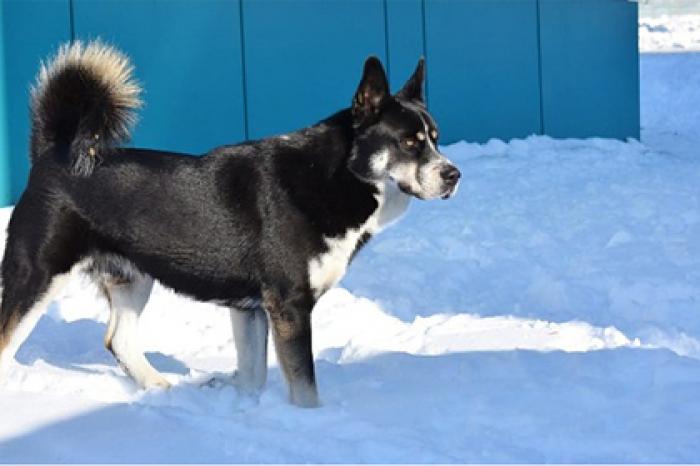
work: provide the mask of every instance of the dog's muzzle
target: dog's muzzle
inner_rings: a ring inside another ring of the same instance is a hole
[[[448,164],[440,170],[440,175],[443,181],[443,185],[445,186],[445,190],[441,197],[443,199],[447,199],[455,195],[456,193],[461,173],[454,165]]]

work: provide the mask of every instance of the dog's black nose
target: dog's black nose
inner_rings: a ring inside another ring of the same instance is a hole
[[[452,184],[456,184],[459,179],[461,175],[460,171],[456,167],[452,165],[448,165],[441,169],[440,174],[443,179],[448,182]]]

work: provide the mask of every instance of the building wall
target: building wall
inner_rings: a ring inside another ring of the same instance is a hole
[[[8,128],[8,120],[6,100],[6,82],[5,78],[4,39],[4,35],[0,32],[0,202],[5,202],[11,198],[11,191],[10,180],[8,174],[10,169],[9,164],[9,143],[7,130]],[[0,1],[0,19],[4,17],[3,14],[4,4]],[[0,20],[0,28],[2,27]]]
[[[427,56],[427,103],[440,124],[443,144],[463,139],[475,141],[543,134],[559,137],[639,137],[639,99],[636,3],[619,0],[0,0],[0,173],[0,205],[17,200],[27,178],[28,88],[41,60],[56,50],[59,44],[68,40],[100,38],[118,46],[132,57],[145,92],[146,105],[134,134],[134,145],[198,154],[212,147],[289,131],[315,122],[349,104],[367,54],[378,55],[386,65],[393,90],[399,87],[412,71],[420,55]]]

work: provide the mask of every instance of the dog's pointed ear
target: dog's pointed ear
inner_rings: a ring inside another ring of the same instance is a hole
[[[365,62],[364,67],[363,76],[353,99],[352,106],[352,112],[355,125],[360,126],[369,118],[379,113],[386,100],[389,95],[389,86],[384,69],[379,59],[374,56],[370,56]]]
[[[400,91],[395,95],[399,98],[407,100],[412,100],[422,102],[424,102],[424,88],[425,66],[425,61],[423,57],[421,57],[413,74],[408,80]]]

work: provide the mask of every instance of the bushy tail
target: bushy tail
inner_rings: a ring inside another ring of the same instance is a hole
[[[32,126],[30,156],[33,163],[52,151],[66,156],[73,174],[87,177],[92,172],[99,157],[111,148],[128,140],[130,136],[130,130],[136,119],[135,110],[140,107],[140,88],[132,77],[133,67],[126,56],[119,51],[96,40],[85,45],[80,42],[63,45],[55,56],[43,63],[31,93]]]

